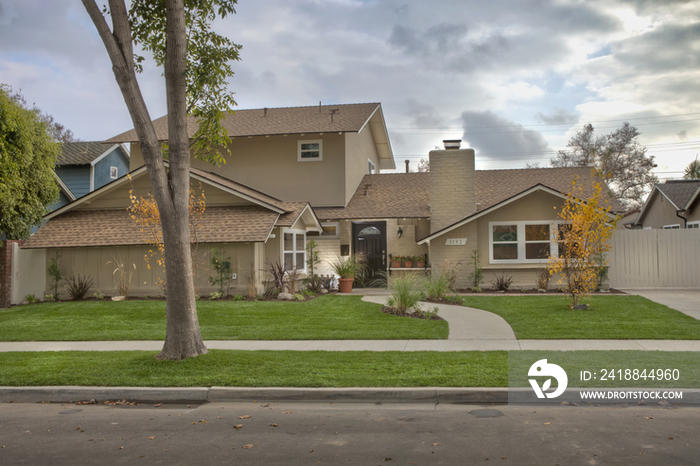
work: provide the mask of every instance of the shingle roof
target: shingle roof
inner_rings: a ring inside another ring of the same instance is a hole
[[[700,186],[700,180],[668,180],[664,183],[660,183],[655,186],[668,197],[679,210],[683,210]]]
[[[62,154],[58,156],[57,165],[61,166],[72,165],[87,165],[104,153],[111,146],[98,142],[74,142],[70,143],[62,143]]]
[[[83,211],[70,211],[54,218],[45,224],[28,240],[23,244],[23,248],[114,246],[147,244],[139,227],[125,208],[117,210]],[[261,206],[232,206],[230,207],[212,207],[205,210],[202,219],[203,226],[198,230],[199,242],[260,242],[266,240],[279,215]],[[217,225],[212,229],[210,225]]]
[[[329,105],[319,106],[238,110],[226,117],[223,123],[230,137],[333,132],[357,132],[363,127],[380,105],[379,103],[366,103],[362,104]],[[159,140],[168,140],[167,115],[153,121],[156,134]],[[134,142],[138,141],[136,133],[133,129],[109,139],[106,143],[115,143]],[[192,139],[197,129],[197,120],[189,116],[188,123],[188,136]]]
[[[389,174],[365,175],[359,186],[346,208],[338,207],[323,207],[315,208],[317,215],[322,219],[430,217],[429,173],[409,173],[407,174]],[[544,185],[565,194],[571,190],[571,184],[575,177],[585,181],[591,176],[591,169],[585,168],[551,168],[492,170],[476,170],[476,191],[477,211],[483,210],[510,198],[538,184]],[[582,183],[584,196],[589,197],[594,193],[592,183]],[[613,198],[613,211],[621,210],[619,203]],[[609,193],[608,189],[604,186],[604,193]]]

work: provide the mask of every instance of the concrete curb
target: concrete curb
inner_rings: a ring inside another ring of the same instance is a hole
[[[431,387],[418,388],[402,387],[372,388],[285,388],[265,387],[261,388],[235,387],[187,388],[113,387],[49,386],[47,387],[0,387],[0,402],[63,402],[119,400],[123,399],[145,402],[163,402],[250,401],[346,402],[403,403],[508,403],[508,388],[453,388]]]

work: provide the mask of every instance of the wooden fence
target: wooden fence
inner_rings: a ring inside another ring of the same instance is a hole
[[[652,230],[615,230],[612,240],[613,249],[608,256],[610,275],[610,286],[614,288],[700,288],[700,229],[664,230],[654,229]]]

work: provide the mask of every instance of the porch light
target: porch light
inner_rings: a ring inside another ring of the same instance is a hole
[[[397,236],[399,240],[402,237],[403,233],[402,229],[403,228],[399,227],[397,232]]]

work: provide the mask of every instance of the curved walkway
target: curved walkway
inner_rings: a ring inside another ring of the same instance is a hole
[[[456,305],[438,304],[426,302],[421,302],[421,308],[425,310],[437,307],[439,316],[446,320],[449,325],[449,333],[448,340],[517,340],[511,326],[502,317],[490,312],[464,306]],[[374,295],[370,296],[364,296],[361,300],[384,305],[388,296]]]

